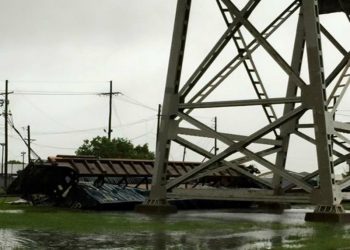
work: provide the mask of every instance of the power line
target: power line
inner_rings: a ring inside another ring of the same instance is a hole
[[[105,128],[106,127],[98,127],[94,128],[85,129],[77,130],[61,131],[43,132],[32,132],[32,134],[37,136],[44,135],[51,135],[68,134],[81,133],[93,131],[101,130]],[[115,126],[112,128],[121,128],[123,127],[135,125],[143,123],[157,119],[152,116],[152,117],[141,119],[127,124],[123,124],[119,126]]]
[[[118,109],[114,100],[112,100],[113,108],[113,112],[117,119],[119,123],[119,127],[120,126],[122,126],[123,124],[118,112]],[[124,130],[120,128],[122,127],[120,127],[118,130],[121,135],[125,132],[122,131]]]
[[[71,150],[75,150],[78,148],[72,148],[64,147],[56,146],[41,144],[35,143],[31,143],[39,147],[48,148],[56,149]]]
[[[77,149],[75,148],[62,147],[58,146],[46,145],[32,142],[32,144],[37,146],[40,147],[48,148],[59,149],[73,150]],[[23,139],[17,137],[12,135],[9,135],[9,137],[18,141],[23,141]],[[4,135],[4,133],[2,132],[0,132],[1,135]]]
[[[64,80],[11,80],[11,83],[38,83],[42,84],[45,83],[60,84],[64,83],[65,84],[93,84],[100,83],[102,84],[107,83],[110,81],[100,80],[84,80],[80,81],[78,80],[74,81]],[[4,81],[5,80],[0,80],[0,81]]]
[[[130,141],[132,141],[146,136],[153,133],[154,132],[150,131],[146,133],[145,133],[130,139]]]
[[[122,125],[115,127],[117,128],[129,126],[136,125],[150,121],[154,120],[157,118],[153,116],[152,116],[148,118],[141,119],[137,121],[126,124],[122,124]]]
[[[75,91],[70,92],[66,92],[48,91],[14,91],[13,95],[22,95],[41,96],[96,96],[100,93],[96,92],[73,92]]]
[[[95,131],[104,129],[104,127],[99,127],[97,128],[83,129],[79,130],[63,131],[47,132],[35,132],[32,134],[39,135],[44,135],[67,134],[81,133],[86,132]]]
[[[24,97],[27,103],[31,104],[31,106],[37,110],[37,111],[56,124],[60,124],[61,126],[71,129],[73,128],[70,126],[68,126],[60,120],[56,119],[53,115],[52,117],[52,113],[48,113],[41,108],[33,102],[30,98]]]
[[[158,112],[156,111],[158,110],[154,108],[140,102],[139,101],[132,98],[124,94],[122,94],[121,97],[124,97],[127,99],[124,99],[124,101],[129,103],[132,104],[142,107],[143,107],[150,110]],[[122,98],[120,99],[123,100]]]
[[[27,141],[21,134],[17,129],[14,124],[13,119],[13,117],[11,116],[9,116],[8,121],[12,128],[18,135],[23,142],[24,142],[27,147],[28,147],[28,143]],[[40,160],[41,158],[32,148],[30,149],[33,154]]]
[[[25,91],[17,90],[12,93],[15,95],[19,95],[24,96],[22,95],[37,96],[95,96],[106,95],[106,93],[94,92],[88,92],[68,91],[63,92],[51,91]],[[149,106],[120,92],[114,92],[113,95],[115,96],[119,96],[123,97],[120,100],[125,102],[154,111],[158,111],[156,109]]]

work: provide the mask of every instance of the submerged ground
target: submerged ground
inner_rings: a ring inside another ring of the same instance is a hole
[[[287,210],[282,214],[271,214],[254,211],[223,210],[205,211],[200,210],[188,211],[183,211],[167,217],[151,217],[130,212],[100,212],[73,210],[45,207],[32,207],[25,205],[10,205],[6,203],[7,199],[0,199],[0,249],[43,249],[47,248],[56,249],[217,249],[339,249],[350,249],[350,225],[315,223],[304,223],[304,213],[312,209],[299,207]]]

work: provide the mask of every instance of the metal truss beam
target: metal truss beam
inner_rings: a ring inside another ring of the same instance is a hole
[[[299,14],[298,21],[296,31],[296,37],[294,43],[293,55],[291,64],[291,68],[299,75],[300,75],[304,53],[305,41],[305,31],[303,21],[303,15]],[[281,169],[285,169],[286,165],[286,161],[289,147],[290,138],[290,134],[296,131],[296,127],[299,119],[296,119],[292,122],[281,125],[280,137],[282,141],[282,150],[277,153],[276,162],[276,166]],[[286,98],[296,97],[298,89],[296,85],[292,82],[294,81],[292,77],[289,77],[288,82],[286,94]],[[279,194],[282,186],[282,177],[274,173],[273,182],[275,194]],[[291,103],[284,106],[283,115],[291,111],[295,108],[295,104]]]
[[[186,82],[180,87],[180,81],[191,1],[178,0],[178,4],[170,59],[164,99],[162,117],[156,155],[156,168],[152,180],[152,190],[147,205],[166,204],[167,197],[207,199],[247,200],[252,201],[313,203],[320,206],[314,211],[339,211],[341,201],[350,195],[340,190],[350,185],[350,179],[346,178],[341,183],[335,180],[334,168],[344,162],[349,160],[350,140],[342,134],[350,131],[350,124],[335,121],[336,112],[350,84],[349,67],[350,54],[325,27],[321,25],[319,18],[319,8],[317,0],[302,1],[298,0],[294,1],[262,31],[258,31],[249,17],[262,0],[246,0],[246,5],[241,10],[234,4],[234,0],[216,0],[227,26],[226,30]],[[193,110],[204,109],[219,110],[246,106],[262,108],[269,122],[248,135],[221,132],[211,128],[190,115]],[[198,187],[184,190],[178,188],[184,184],[193,183],[206,176],[219,173],[231,169],[262,186],[260,191],[244,190],[202,190]],[[268,95],[252,55],[261,46],[289,78],[285,96],[270,98]],[[286,169],[286,160],[291,146],[290,139],[292,134],[299,136],[315,146],[317,159],[318,169],[303,178],[298,177]],[[245,68],[258,98],[252,99],[241,99],[205,101],[233,72],[237,72],[242,64]],[[206,158],[202,163],[188,172],[174,178],[165,175],[171,142],[175,142]],[[290,65],[267,39],[298,10],[300,10],[297,26],[292,59]],[[237,49],[237,54],[207,82],[202,83],[202,77],[208,70],[232,39]],[[343,57],[327,78],[325,77],[321,36],[325,36]],[[273,172],[273,181],[270,182],[251,173],[240,165],[249,162],[255,163]],[[213,153],[197,143],[192,141],[194,137],[214,139],[224,144],[220,151]],[[301,68],[307,53],[308,81],[301,77]],[[307,111],[311,111],[313,120],[300,125],[300,120]],[[313,138],[299,131],[304,128],[312,130],[316,134]],[[318,174],[319,186],[314,186],[307,182]],[[277,114],[275,105],[284,105],[283,114]],[[245,42],[244,31],[248,31],[252,37],[249,43]],[[291,193],[295,186],[304,190],[302,194]],[[282,186],[282,180],[290,182],[288,186]],[[341,78],[333,85],[339,73]],[[271,160],[273,154],[277,154],[275,161]]]
[[[251,161],[250,157],[241,157],[237,159],[232,161],[227,161],[223,160],[208,167],[208,170],[200,172],[200,173],[195,175],[187,180],[188,182],[222,171],[226,171],[224,170],[232,169],[243,175],[252,179],[266,187],[272,187],[272,184],[252,174],[238,165]],[[211,153],[184,139],[185,138],[178,137],[173,140],[181,145],[186,147],[199,154],[207,158],[212,158],[214,155]],[[256,156],[262,157],[270,155],[276,153],[280,149],[275,147],[255,153]]]
[[[334,149],[333,148],[333,153],[339,158],[333,162],[334,166],[335,167],[350,159],[350,154],[344,155],[338,152]],[[297,131],[294,133],[303,139],[313,144],[316,144],[316,140],[307,135],[298,131]],[[319,170],[317,170],[309,174],[302,178],[304,181],[308,181],[315,177],[319,175]],[[290,184],[283,188],[283,192],[286,192],[291,189],[297,186],[294,184]]]
[[[239,9],[229,0],[222,0],[226,5],[227,7],[232,13],[242,24],[257,40],[261,45],[271,56],[287,74],[287,75],[291,76],[294,80],[294,82],[298,87],[302,89],[306,88],[306,84],[300,77],[290,66],[283,58],[273,47],[250,22],[245,18],[244,17]]]
[[[346,50],[331,34],[323,25],[320,25],[322,34],[326,37],[343,56],[347,56],[348,52]]]
[[[341,191],[342,190],[349,187],[350,185],[350,177],[348,177],[344,179],[339,183],[339,187]]]
[[[246,47],[246,53],[238,55],[232,59],[229,63],[225,65],[223,69],[221,70],[204,86],[188,101],[188,103],[201,102],[213,92],[226,78],[244,62],[244,60],[248,58],[254,51],[260,47],[260,44],[257,39],[254,38],[252,42],[249,43]],[[262,36],[267,39],[287,20],[288,20],[291,15],[295,13],[295,11],[300,7],[299,0],[295,1],[289,6],[275,19],[261,32]],[[191,110],[190,110],[185,113],[189,114]]]
[[[162,205],[167,205],[165,184],[166,184],[167,165],[171,143],[171,139],[169,137],[169,132],[173,126],[176,113],[175,107],[178,102],[178,94],[180,82],[187,35],[191,5],[191,0],[179,0],[177,6],[173,36],[166,84],[164,100],[158,139],[155,163],[155,168],[152,179],[152,186],[149,198],[146,204],[155,206]]]
[[[338,64],[327,78],[325,82],[327,87],[330,85],[337,76],[344,68],[349,61],[350,59],[350,52],[346,54]]]
[[[334,122],[334,128],[337,132],[348,133],[349,135],[350,131],[350,124],[341,122]]]
[[[244,59],[243,64],[245,69],[251,82],[255,92],[257,96],[260,100],[268,100],[269,96],[264,85],[261,77],[257,69],[255,62],[254,62],[252,54],[248,53]],[[248,52],[247,43],[245,39],[241,30],[237,30],[237,32],[233,35],[232,39],[237,49],[238,54],[243,56],[243,52]],[[227,26],[230,26],[231,20],[235,20],[235,16],[232,15],[228,9],[223,6],[225,5],[221,3],[221,0],[216,1],[224,19]],[[264,112],[267,118],[270,123],[278,118],[277,117],[274,107],[268,103],[262,106]],[[278,136],[278,131],[274,130],[273,132],[277,138]]]
[[[263,106],[270,105],[282,104],[291,103],[299,103],[301,102],[301,98],[295,97],[293,98],[280,98],[258,99],[249,100],[231,101],[212,102],[192,103],[185,103],[179,104],[179,109],[196,109],[213,108],[234,107],[251,106],[255,106],[259,105]]]
[[[248,189],[224,190],[207,189],[205,190],[195,189],[191,190],[183,189],[174,189],[173,192],[168,194],[168,198],[179,199],[191,199],[222,200],[245,201],[265,202],[286,203],[292,203],[309,204],[311,201],[310,196],[305,194],[290,194],[277,196],[273,194],[273,191]]]
[[[266,126],[250,136],[248,136],[246,140],[238,143],[233,142],[228,138],[222,136],[215,131],[191,117],[184,114],[179,113],[178,115],[183,119],[195,126],[210,133],[218,139],[227,144],[230,145],[229,147],[219,154],[214,156],[209,160],[205,162],[191,171],[185,174],[180,177],[170,181],[167,185],[167,190],[170,190],[180,184],[180,183],[188,181],[188,179],[205,170],[215,163],[220,161],[238,151],[257,161],[262,164],[269,169],[279,174],[290,181],[296,184],[308,192],[310,192],[312,188],[310,185],[300,180],[287,172],[277,168],[275,166],[264,159],[255,155],[254,153],[245,148],[246,147],[255,140],[265,135],[283,123],[304,112],[306,110],[302,107],[298,107],[293,111],[286,115],[278,119],[274,122]]]
[[[208,55],[199,66],[187,82],[179,92],[181,99],[184,99],[205,72],[215,60],[220,53],[225,47],[230,40],[234,33],[239,29],[242,24],[236,19],[228,28],[213,48]],[[250,0],[243,9],[242,12],[244,17],[247,18],[255,8],[261,0]]]
[[[207,133],[201,130],[196,129],[184,128],[180,127],[176,130],[178,134],[194,136],[210,138],[216,138],[214,135]],[[254,143],[258,144],[271,145],[279,146],[281,145],[281,141],[277,140],[264,138],[260,138],[253,142]],[[233,141],[242,141],[246,139],[247,137],[248,136],[230,134],[224,133],[219,133],[219,134],[232,140]]]
[[[318,1],[311,0],[313,1],[304,1],[302,5],[302,9],[304,16],[304,22],[306,33],[306,40],[308,59],[310,85],[304,94],[307,99],[308,104],[312,107],[315,126],[316,127],[315,132],[316,148],[319,172],[320,184],[320,189],[314,191],[316,199],[320,205],[336,206],[340,204],[341,198],[337,187],[335,181],[332,146],[332,135],[330,122],[326,113],[327,109],[326,102],[326,88],[323,63],[322,45],[321,41],[319,16],[318,9]]]

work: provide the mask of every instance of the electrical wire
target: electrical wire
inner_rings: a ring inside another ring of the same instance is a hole
[[[28,144],[26,140],[20,133],[13,125],[13,121],[9,120],[9,124],[14,131],[18,134],[20,138],[18,138],[14,136],[9,135],[10,138],[18,140],[24,142],[28,148]],[[74,150],[76,150],[76,148],[69,148],[65,147],[53,146],[48,145],[40,144],[34,142],[30,143],[39,147],[51,148],[56,149]],[[31,148],[31,152],[40,160],[41,160],[40,156]],[[3,134],[5,133],[0,133]]]
[[[122,125],[122,120],[121,120],[119,115],[117,106],[114,100],[112,100],[113,108],[113,112],[116,117],[117,118],[120,125]]]
[[[77,92],[71,91],[73,92],[65,91],[67,92],[47,91],[27,91],[15,90],[13,94],[15,95],[19,95],[24,96],[22,95],[39,96],[101,96],[101,93],[97,92]],[[117,92],[120,94],[117,96],[121,96],[120,100],[134,105],[148,109],[153,111],[157,111],[157,109],[151,107],[143,103],[120,92]]]
[[[106,127],[99,127],[97,128],[84,129],[78,130],[63,131],[49,132],[32,132],[34,136],[35,135],[37,136],[44,135],[52,135],[69,134],[81,133],[95,131],[104,129]]]
[[[80,81],[76,80],[77,81],[61,80],[54,80],[56,81],[50,80],[12,80],[8,82],[15,83],[38,83],[42,84],[46,83],[59,84],[92,84],[101,83],[106,84],[104,83],[108,83],[111,81],[100,80],[93,81],[95,80]],[[5,82],[5,80],[0,80],[1,81]]]
[[[150,134],[152,134],[152,131],[148,131],[150,132],[145,133],[130,139],[130,141],[134,141],[134,140],[142,138]]]
[[[155,111],[157,112],[158,110],[151,107],[138,101],[139,100],[136,100],[122,93],[121,96],[120,100],[127,102],[131,104],[137,105],[138,106],[143,107],[150,110]],[[124,96],[124,100],[123,98]]]
[[[44,135],[53,135],[68,134],[81,133],[95,131],[104,129],[106,127],[98,127],[96,128],[85,129],[77,130],[61,131],[43,132],[32,132],[32,134],[37,136]],[[115,128],[113,129],[121,128],[129,126],[137,125],[146,122],[151,121],[157,119],[152,116],[152,117],[141,119],[127,124],[123,124],[119,126],[115,126],[111,128]]]
[[[119,115],[117,106],[113,98],[112,100],[113,108],[113,112],[116,117],[118,121],[120,126],[124,125],[123,124],[121,119]],[[122,133],[120,134],[124,134],[123,131],[121,131]],[[121,130],[123,129],[119,129],[119,131]]]
[[[25,91],[17,90],[12,93],[16,95],[27,96],[90,96],[98,96],[102,93],[96,92],[92,92],[64,91],[60,92],[50,91]],[[105,127],[99,127],[95,128],[85,129],[65,131],[49,132],[37,132],[39,133],[32,132],[35,136],[46,135],[65,134],[82,133],[92,131],[100,130]],[[157,111],[157,110],[130,97],[120,92],[120,100],[134,105],[148,109],[153,111]],[[135,121],[127,124],[122,124],[121,120],[115,107],[115,114],[119,120],[120,126],[115,126],[112,128],[119,128],[136,125],[142,123],[143,123],[157,119],[153,116]],[[28,143],[15,126],[13,121],[13,117],[9,116],[8,122],[12,128],[17,134],[20,138],[20,139],[10,136],[14,138],[23,141],[27,147]],[[35,143],[31,143],[36,146],[57,149],[71,150],[75,150],[75,148],[71,148],[54,146]],[[151,131],[138,136],[131,139],[131,140],[135,140],[143,137],[151,133],[153,132]],[[30,101],[28,100],[31,105],[42,113],[45,113]],[[16,82],[38,83],[41,81],[11,81]],[[31,148],[31,152],[39,159],[41,159],[39,155]],[[56,83],[73,83],[66,81],[56,81]],[[50,118],[57,124],[58,120]],[[49,81],[43,81],[40,83],[46,83]],[[78,83],[87,83],[85,81]],[[44,116],[48,116],[46,112]],[[106,84],[106,81],[102,82]]]
[[[56,146],[41,144],[35,143],[31,143],[39,147],[49,148],[56,149],[71,150],[75,150],[78,148],[72,148],[64,147]]]
[[[65,92],[47,91],[17,91],[15,90],[13,94],[16,95],[22,95],[41,96],[96,96],[100,94],[97,92]]]
[[[60,120],[55,119],[54,116],[50,115],[52,114],[45,111],[42,109],[26,96],[27,97],[24,97],[27,103],[31,104],[31,106],[41,113],[43,115],[53,122],[55,125],[60,124],[60,125],[69,129],[73,129],[72,127],[68,126],[65,124]]]
[[[14,124],[13,119],[12,115],[11,117],[10,115],[8,121],[9,124],[12,128],[18,135],[27,147],[29,147],[27,140],[25,139],[17,129]],[[40,161],[41,159],[41,158],[31,147],[30,149],[31,153],[33,153]]]
[[[120,128],[130,126],[136,125],[146,122],[151,121],[157,119],[156,117],[152,116],[151,117],[142,119],[137,121],[126,124],[120,125],[122,126],[114,127],[115,128]]]

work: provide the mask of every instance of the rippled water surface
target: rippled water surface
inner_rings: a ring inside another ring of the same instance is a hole
[[[294,234],[293,230],[283,230],[279,232],[267,230],[244,233],[220,232],[187,233],[183,232],[134,233],[116,234],[100,234],[82,235],[49,232],[21,230],[17,231],[9,230],[1,230],[0,234],[1,240],[0,249],[20,249],[24,248],[31,249],[42,249],[46,248],[65,249],[256,249],[262,247],[269,248],[276,244],[276,246],[281,244],[286,247],[294,247],[295,243],[285,237]],[[312,233],[307,230],[303,230],[296,233],[304,235]]]
[[[306,226],[304,219],[305,212],[311,210],[299,209],[291,209],[282,214],[250,213],[244,213],[229,211],[194,211],[180,212],[165,219],[163,223],[172,223],[182,221],[212,221],[217,222],[216,227],[208,228],[201,228],[192,232],[154,231],[118,233],[108,233],[108,232],[89,234],[68,233],[34,230],[20,230],[0,229],[0,249],[114,249],[222,249],[272,249],[275,247],[281,247],[291,249],[303,248],[302,239],[311,238],[317,233],[312,226]],[[222,223],[238,223],[247,221],[255,222],[260,226],[247,231],[236,232],[232,229],[223,230],[219,228]],[[289,225],[286,227],[278,227],[275,229],[270,226],[263,227],[272,223],[279,223]],[[140,220],[152,220],[152,218],[138,215]],[[135,214],[127,213],[125,216],[135,218]],[[345,230],[350,229],[345,226]]]

